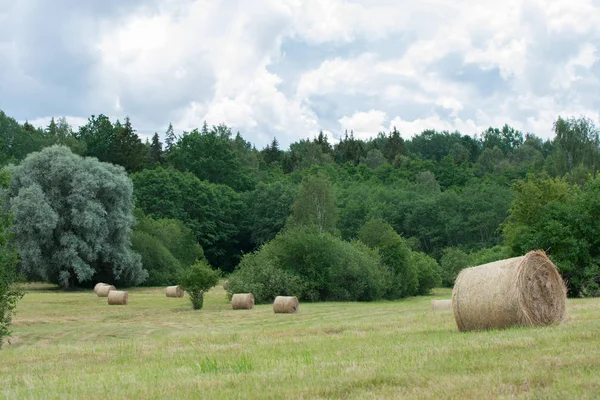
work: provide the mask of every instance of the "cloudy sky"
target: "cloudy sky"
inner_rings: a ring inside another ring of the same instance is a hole
[[[117,119],[129,115],[141,135],[163,132],[171,121],[178,132],[200,126],[205,119],[210,124],[226,123],[261,148],[275,136],[285,147],[299,138],[313,137],[321,128],[336,140],[347,128],[363,139],[396,126],[406,138],[429,128],[475,134],[490,126],[508,125],[549,138],[555,117],[585,115],[598,123],[600,107],[600,0],[507,0],[503,1],[433,0],[416,1],[352,0],[0,0],[0,108],[18,120],[44,126],[51,116],[66,116],[75,127],[92,114],[105,114]]]

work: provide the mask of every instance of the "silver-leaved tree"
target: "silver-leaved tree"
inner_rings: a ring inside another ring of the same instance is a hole
[[[14,241],[19,253],[21,271],[30,278],[47,280],[62,285],[65,289],[77,283],[100,281],[113,281],[135,285],[144,281],[149,273],[142,268],[141,257],[131,249],[130,240],[134,218],[132,214],[133,202],[131,181],[122,167],[107,163],[100,162],[95,158],[82,158],[63,146],[53,146],[31,154],[17,166],[9,166],[12,178],[8,193],[8,205],[14,217]]]

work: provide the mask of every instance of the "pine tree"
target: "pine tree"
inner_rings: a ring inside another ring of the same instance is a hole
[[[165,150],[163,150],[167,153],[170,153],[177,140],[177,138],[174,132],[173,127],[171,123],[170,122],[167,130],[165,134]]]
[[[163,156],[162,143],[160,142],[158,134],[157,135],[156,131],[152,138],[152,141],[149,147],[150,158],[153,162],[157,164],[161,164],[163,160]]]

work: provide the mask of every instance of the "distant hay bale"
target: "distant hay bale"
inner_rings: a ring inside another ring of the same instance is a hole
[[[436,310],[439,309],[452,309],[452,301],[453,300],[450,299],[446,300],[432,300],[432,309]]]
[[[116,290],[115,286],[111,285],[105,285],[97,288],[96,293],[98,297],[108,297],[109,293],[112,291]]]
[[[453,289],[452,300],[454,315],[459,331],[498,329],[514,326],[543,326],[561,323],[566,316],[566,288],[562,279],[555,266],[543,251],[532,251],[523,256],[494,262],[465,269],[458,275]]]
[[[253,308],[255,304],[255,299],[252,293],[245,294],[234,294],[232,297],[231,302],[233,310],[248,310]]]
[[[299,302],[296,296],[277,296],[274,301],[273,305],[273,309],[275,313],[295,313],[299,311]]]
[[[109,292],[108,297],[108,304],[111,305],[127,305],[128,303],[128,292],[124,291],[119,291],[113,290]]]
[[[184,297],[185,292],[184,291],[180,286],[170,286],[166,288],[166,296],[169,297],[181,298]]]
[[[100,282],[96,284],[94,288],[94,292],[97,293],[98,288],[104,286],[109,286],[109,285],[105,283]]]

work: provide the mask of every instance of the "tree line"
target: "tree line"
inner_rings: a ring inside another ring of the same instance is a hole
[[[177,134],[170,124],[161,141],[157,132],[150,140],[142,141],[129,119],[112,121],[105,115],[92,116],[76,131],[62,117],[45,127],[21,124],[0,111],[0,163],[12,177],[6,193],[6,208],[15,218],[12,240],[19,251],[19,271],[66,286],[89,285],[100,276],[133,285],[162,285],[174,283],[182,273],[200,261],[227,274],[229,291],[252,289],[264,302],[278,294],[297,292],[306,300],[369,300],[427,293],[436,284],[452,285],[457,272],[466,266],[518,255],[533,249],[546,249],[567,281],[570,296],[600,295],[597,239],[600,227],[594,220],[595,206],[599,201],[597,170],[600,154],[598,128],[586,117],[558,118],[553,125],[554,137],[546,140],[507,126],[490,128],[473,137],[456,132],[426,130],[406,141],[395,128],[362,141],[349,132],[333,145],[322,131],[313,138],[300,139],[282,150],[276,138],[261,150],[225,125],[207,126]],[[113,190],[112,206],[99,193]],[[52,163],[57,175],[45,176]],[[27,218],[40,224],[18,225]]]

